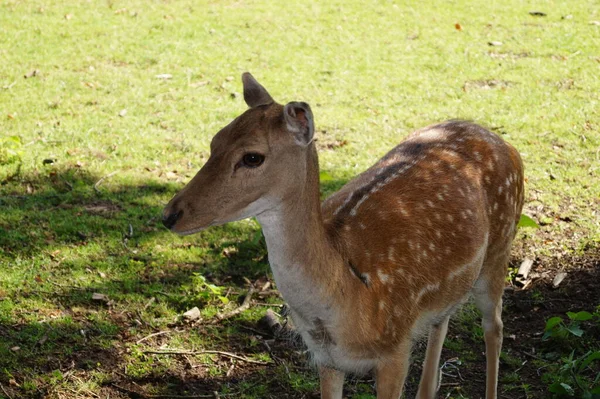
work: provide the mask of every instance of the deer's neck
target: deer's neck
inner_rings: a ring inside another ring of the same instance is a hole
[[[278,288],[294,313],[309,322],[318,319],[330,318],[338,295],[343,291],[341,256],[330,243],[323,223],[319,193],[319,175],[317,154],[313,143],[308,155],[309,159],[305,182],[295,195],[282,202],[279,206],[261,214],[257,218],[262,227],[266,241],[270,263]]]

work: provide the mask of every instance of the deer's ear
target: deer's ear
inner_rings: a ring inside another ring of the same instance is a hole
[[[314,126],[313,115],[309,105],[303,102],[289,102],[284,108],[284,116],[287,128],[294,136],[297,143],[303,146],[308,146],[312,141],[314,137]]]
[[[256,80],[249,72],[242,73],[243,91],[244,99],[248,106],[252,108],[257,106],[270,104],[274,102],[273,98],[270,95],[264,87],[259,83]]]

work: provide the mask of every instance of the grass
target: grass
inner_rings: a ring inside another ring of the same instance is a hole
[[[513,0],[506,2],[432,2],[415,6],[382,2],[365,6],[362,2],[170,1],[125,1],[55,2],[7,0],[0,5],[0,265],[0,384],[16,397],[90,397],[132,380],[149,393],[244,392],[245,397],[264,397],[275,390],[297,397],[317,392],[315,376],[304,367],[300,355],[292,353],[269,372],[237,364],[228,378],[229,363],[218,357],[183,359],[144,354],[143,350],[161,347],[234,350],[254,358],[269,356],[268,349],[243,327],[253,327],[266,309],[258,306],[221,326],[187,326],[179,315],[196,305],[205,319],[236,304],[247,283],[270,275],[257,222],[246,220],[183,238],[169,234],[159,225],[161,208],[207,159],[209,141],[219,129],[244,110],[239,74],[250,70],[278,101],[304,100],[311,104],[316,117],[321,164],[329,180],[322,183],[325,196],[363,170],[415,128],[450,118],[468,118],[484,123],[520,149],[527,168],[527,213],[543,226],[520,234],[517,244],[521,254],[541,259],[567,253],[585,254],[599,248],[600,162],[598,52],[600,11],[593,1],[527,4]],[[226,305],[195,280],[196,274],[225,289],[232,303]],[[355,397],[367,397],[371,383],[358,381],[351,388]],[[147,334],[166,330],[172,332],[137,344]],[[92,300],[92,293],[106,294],[108,301]],[[547,13],[543,18],[529,15],[534,8]],[[184,376],[198,383],[183,383]]]

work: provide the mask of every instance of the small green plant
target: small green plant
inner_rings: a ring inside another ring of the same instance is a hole
[[[23,147],[21,139],[19,136],[0,137],[0,180],[5,180],[13,177],[19,175],[22,164],[22,158],[23,154],[22,147]]]
[[[22,143],[20,137],[16,136],[9,136],[4,138],[0,138],[0,165],[8,165],[21,162],[22,153],[21,149],[22,147]]]
[[[569,319],[568,323],[561,317],[558,316],[548,319],[546,323],[545,330],[542,340],[547,340],[551,338],[567,338],[571,336],[581,337],[584,332],[581,328],[581,322],[590,320],[594,318],[594,314],[584,311],[578,312],[566,312]]]
[[[591,365],[600,359],[600,351],[589,351],[580,357],[575,357],[575,351],[572,351],[570,355],[566,358],[561,358],[560,365],[553,376],[555,380],[549,387],[549,391],[553,393],[554,397],[560,398],[571,397],[579,397],[585,399],[600,399],[600,372],[596,370],[592,369]]]
[[[562,356],[556,363],[549,365],[545,380],[550,384],[548,388],[555,398],[566,398],[575,397],[587,399],[600,399],[600,372],[598,367],[594,367],[600,359],[600,350],[596,346],[582,355],[577,355],[577,349],[572,350],[568,356]],[[567,312],[567,320],[557,316],[547,320],[542,340],[561,340],[565,342],[575,342],[578,347],[587,346],[581,337],[585,334],[581,324],[585,322],[591,323],[600,322],[598,311],[594,314],[584,311],[578,312]],[[557,352],[548,355],[558,356]]]
[[[529,227],[535,228],[539,228],[539,225],[530,217],[524,214],[521,214],[519,221],[517,225],[518,228]]]
[[[229,304],[229,299],[223,295],[223,288],[215,285],[208,282],[204,276],[199,273],[194,273],[192,280],[194,290],[198,297],[206,302],[210,302],[216,299],[220,300],[224,304]]]

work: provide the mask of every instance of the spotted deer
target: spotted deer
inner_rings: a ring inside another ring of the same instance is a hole
[[[378,399],[401,397],[412,345],[418,337],[428,334],[428,343],[417,398],[434,398],[438,385],[438,366],[450,316],[471,295],[482,314],[487,362],[486,399],[496,398],[499,358],[502,341],[502,297],[510,250],[523,203],[523,166],[518,152],[500,137],[475,124],[463,121],[449,121],[415,131],[374,165],[324,201],[320,201],[318,161],[312,110],[305,102],[291,102],[282,107],[249,73],[242,74],[244,98],[250,108],[217,133],[211,143],[211,156],[197,174],[167,205],[162,216],[165,227],[183,236],[214,226],[254,216],[262,226],[274,279],[289,307],[294,324],[306,343],[319,370],[322,398],[341,399],[345,373],[375,372]]]

